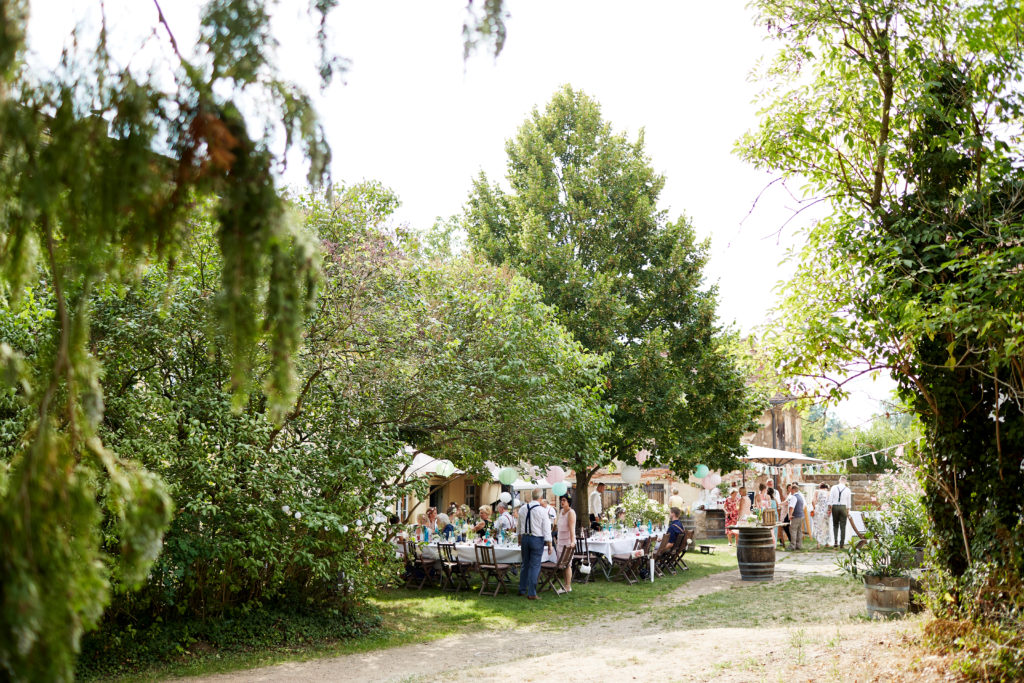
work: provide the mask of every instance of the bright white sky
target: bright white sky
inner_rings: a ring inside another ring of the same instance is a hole
[[[333,46],[352,63],[348,72],[316,100],[334,153],[332,172],[337,183],[376,179],[397,191],[403,202],[396,220],[416,228],[428,228],[436,217],[459,213],[469,191],[471,178],[483,169],[493,181],[504,177],[504,144],[534,107],[542,107],[563,83],[582,89],[601,103],[606,120],[633,136],[644,127],[648,154],[667,181],[661,200],[672,216],[689,215],[699,235],[711,238],[711,257],[706,277],[718,286],[720,319],[750,332],[763,323],[776,298],[772,290],[792,269],[781,264],[786,248],[798,240],[799,218],[779,233],[797,203],[784,189],[771,188],[751,212],[752,205],[771,177],[747,166],[731,153],[736,139],[756,123],[755,85],[746,77],[759,58],[772,50],[742,2],[551,0],[509,0],[508,41],[496,61],[484,51],[463,63],[461,33],[466,0],[344,0],[332,16]],[[34,0],[30,42],[50,64],[72,28],[74,0]],[[289,2],[279,18],[280,61],[287,74],[316,92],[310,31],[298,28]],[[107,0],[107,12],[113,35],[143,34],[155,24],[155,11],[147,0]],[[197,0],[162,0],[163,8],[180,44],[191,45],[198,23]],[[840,416],[856,424],[878,409],[873,399],[887,396],[891,382],[861,382],[853,400],[840,407]],[[298,183],[302,175],[294,168],[287,179]]]

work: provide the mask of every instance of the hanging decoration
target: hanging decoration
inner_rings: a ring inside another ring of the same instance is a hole
[[[711,475],[708,475],[701,479],[702,485],[704,489],[709,491],[715,487]]]
[[[712,487],[716,487],[720,485],[722,481],[722,476],[718,473],[714,473],[709,475],[710,479],[711,479]]]
[[[548,482],[555,484],[563,482],[566,476],[565,470],[561,467],[556,465],[548,468],[546,472],[546,478]]]
[[[552,491],[556,496],[560,496],[565,495],[568,489],[567,484],[563,481],[552,484]]]
[[[454,472],[456,468],[452,462],[446,459],[438,462],[435,468],[436,475],[445,478],[450,477]]]
[[[621,474],[624,483],[631,485],[639,483],[641,476],[641,472],[640,467],[630,465],[623,467]]]
[[[501,483],[507,485],[512,485],[518,477],[518,471],[513,467],[505,467],[499,471],[498,478]]]
[[[642,466],[646,461],[651,454],[647,449],[641,449],[636,455],[636,459],[638,464]]]
[[[699,479],[703,479],[709,475],[709,469],[706,465],[698,464],[695,470],[695,476]]]
[[[499,500],[503,503],[507,504],[511,502],[512,498],[511,494],[508,492],[501,492],[499,496]]]

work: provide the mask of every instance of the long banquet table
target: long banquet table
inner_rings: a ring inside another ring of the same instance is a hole
[[[631,552],[637,539],[647,537],[646,533],[639,535],[632,533],[624,533],[611,538],[603,534],[596,534],[587,539],[590,551],[603,554],[610,563],[614,554],[625,554]],[[500,563],[518,564],[522,563],[521,550],[518,545],[504,544],[494,544],[496,561]],[[455,543],[456,554],[462,562],[471,563],[476,563],[475,543]],[[438,560],[439,556],[436,542],[422,546],[423,558]],[[545,555],[543,561],[557,561],[555,549]],[[661,533],[652,534],[656,540],[661,538]]]

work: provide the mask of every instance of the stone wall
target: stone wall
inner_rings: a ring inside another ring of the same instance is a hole
[[[852,494],[853,510],[863,510],[875,506],[877,502],[872,492],[872,485],[879,476],[878,474],[851,474],[846,475]],[[805,474],[801,475],[800,484],[817,484],[826,483],[830,488],[838,483],[839,474]]]

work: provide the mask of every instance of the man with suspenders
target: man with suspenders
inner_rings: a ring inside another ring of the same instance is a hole
[[[852,506],[852,493],[849,487],[845,476],[841,476],[837,485],[833,486],[830,491],[828,501],[828,513],[832,520],[833,529],[834,547],[843,548],[845,543],[846,529],[849,510]]]
[[[547,513],[539,501],[542,495],[542,489],[533,489],[531,503],[520,507],[517,530],[521,548],[522,562],[519,585],[519,595],[525,595],[531,600],[540,600],[536,593],[541,564],[545,552],[551,548],[551,524]]]

